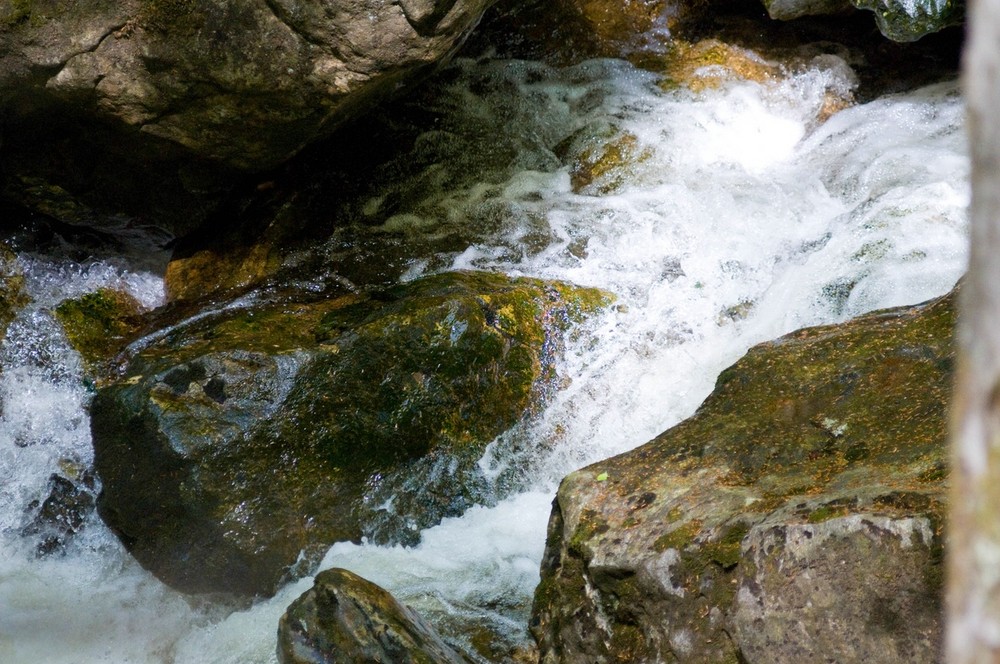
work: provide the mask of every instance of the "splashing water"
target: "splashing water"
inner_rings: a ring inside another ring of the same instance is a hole
[[[405,279],[448,267],[561,279],[615,292],[618,304],[571,339],[560,371],[569,381],[539,417],[492,442],[480,465],[508,490],[506,498],[424,531],[421,544],[413,548],[336,544],[322,565],[346,567],[382,585],[444,628],[474,619],[516,643],[524,639],[531,594],[536,583],[552,495],[561,476],[584,464],[638,446],[690,414],[710,391],[717,374],[754,344],[806,325],[843,320],[872,309],[921,301],[948,291],[964,270],[968,170],[961,98],[951,82],[845,109],[823,122],[822,110],[830,94],[844,96],[854,83],[848,66],[828,55],[774,83],[731,82],[699,93],[664,87],[659,77],[619,61],[601,60],[559,70],[535,63],[459,61],[436,103],[444,126],[418,138],[420,198],[382,221],[383,232],[431,236],[473,224],[472,241],[458,251],[413,260]],[[155,276],[108,266],[61,266],[22,256],[34,302],[14,323],[3,346],[0,382],[0,662],[273,662],[277,620],[288,603],[312,584],[305,578],[249,609],[220,616],[192,605],[138,568],[101,524],[92,522],[61,556],[36,559],[21,533],[27,504],[43,496],[48,476],[69,458],[85,466],[91,459],[82,368],[47,310],[63,298],[115,282],[152,307],[162,295]],[[594,155],[615,156],[613,167],[604,170]]]

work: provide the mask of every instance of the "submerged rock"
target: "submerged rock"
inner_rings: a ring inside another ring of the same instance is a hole
[[[228,310],[176,327],[135,352],[120,381],[97,392],[91,411],[96,468],[103,484],[98,511],[140,562],[172,586],[188,592],[225,591],[242,594],[270,594],[284,576],[305,570],[333,542],[368,536],[378,541],[412,542],[415,532],[475,503],[483,479],[476,463],[486,444],[538,406],[556,379],[553,363],[562,329],[609,300],[603,292],[550,282],[479,273],[449,273],[426,278],[370,296],[352,295],[311,303]],[[381,499],[405,481],[423,493],[393,501]]]
[[[562,482],[553,510],[531,623],[544,662],[625,661],[792,663],[817,660],[845,662],[936,662],[939,656],[943,509],[947,455],[945,413],[952,378],[954,294],[918,306],[877,312],[841,325],[806,329],[756,347],[720,376],[715,390],[692,417],[642,447],[571,474]]]
[[[92,469],[72,471],[71,464],[67,463],[63,470],[65,474],[52,474],[49,479],[48,494],[43,501],[33,501],[28,507],[29,512],[33,515],[31,520],[21,531],[22,536],[33,536],[39,539],[36,549],[37,555],[44,556],[65,551],[66,546],[85,526],[95,508],[95,499],[96,488]]]
[[[293,602],[282,617],[279,625],[277,653],[279,664],[371,664],[391,662],[395,664],[469,664],[467,660],[452,649],[410,608],[401,604],[386,590],[346,570],[330,569],[318,574],[313,587]]]

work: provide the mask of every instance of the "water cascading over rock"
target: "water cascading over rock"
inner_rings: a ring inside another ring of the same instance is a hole
[[[945,411],[952,381],[954,294],[918,306],[877,312],[841,325],[806,329],[756,347],[719,377],[715,390],[692,417],[635,450],[572,473],[562,483],[553,510],[531,624],[545,664],[586,661],[797,663],[821,658],[843,662],[936,662],[940,651],[946,442]]]
[[[98,511],[138,560],[170,585],[188,592],[223,591],[246,595],[273,593],[284,577],[304,573],[333,542],[367,537],[382,542],[413,542],[419,530],[475,504],[487,489],[475,463],[491,440],[538,407],[556,379],[554,364],[561,330],[609,301],[604,292],[556,283],[478,273],[449,273],[418,280],[371,296],[351,295],[305,304],[282,304],[226,311],[176,327],[133,353],[120,380],[97,393],[91,410],[96,469],[103,483]],[[392,490],[405,481],[413,490],[401,496]]]

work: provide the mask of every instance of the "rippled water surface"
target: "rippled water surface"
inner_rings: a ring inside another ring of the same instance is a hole
[[[663,85],[659,77],[620,61],[600,59],[560,70],[535,63],[462,60],[451,67],[434,102],[440,125],[424,132],[403,158],[418,166],[359,206],[387,237],[473,238],[406,262],[404,279],[451,267],[567,280],[615,292],[619,303],[571,340],[561,370],[567,382],[542,415],[493,442],[480,464],[508,491],[503,499],[428,529],[416,548],[337,544],[322,564],[349,568],[388,588],[448,632],[470,619],[491,627],[512,643],[522,641],[543,547],[550,504],[560,477],[577,467],[639,445],[692,413],[722,370],[754,344],[803,326],[838,321],[873,309],[918,302],[948,291],[964,270],[968,168],[957,84],[946,83],[848,108],[825,119],[828,100],[849,95],[854,75],[843,61],[826,54],[773,83],[732,82],[698,92]],[[91,462],[87,405],[91,393],[79,358],[70,349],[50,311],[61,300],[107,285],[128,289],[150,308],[163,299],[160,277],[126,258],[83,261],[24,253],[19,256],[34,302],[15,320],[0,351],[0,662],[273,662],[277,620],[287,604],[312,583],[306,578],[253,608],[229,613],[189,603],[136,566],[96,518],[60,554],[37,558],[37,537],[24,534],[33,501],[44,499],[51,474]]]

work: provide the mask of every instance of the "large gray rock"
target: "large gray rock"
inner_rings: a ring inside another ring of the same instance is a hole
[[[277,653],[279,664],[444,664],[468,664],[468,660],[451,648],[410,608],[401,604],[384,589],[346,570],[333,568],[317,575],[314,586],[290,605],[279,624]]]
[[[945,499],[946,436],[945,413],[952,379],[954,295],[920,306],[874,313],[842,325],[803,330],[755,348],[720,376],[715,390],[694,416],[642,447],[571,474],[562,483],[555,503],[533,613],[533,630],[544,662],[742,662],[752,664],[816,662],[938,662],[941,640],[942,525]]]
[[[275,165],[378,99],[392,93],[450,53],[476,23],[490,0],[406,0],[401,2],[338,0],[304,3],[284,0],[231,3],[220,0],[91,0],[76,3],[3,0],[0,5],[0,103],[8,113],[57,102],[185,147],[194,155],[247,170],[259,170]]]
[[[383,100],[410,87],[459,47],[492,0],[327,0],[303,3],[292,0],[144,0],[63,2],[58,0],[0,0],[0,113],[3,117],[0,196],[67,223],[109,224],[107,217],[116,215],[133,224],[155,224],[179,235],[189,232],[210,215],[245,173],[269,170]]]

